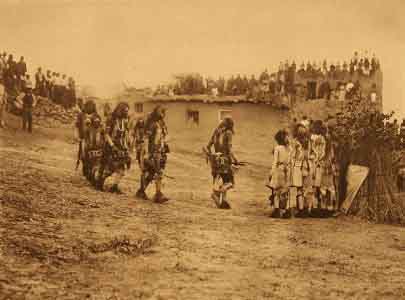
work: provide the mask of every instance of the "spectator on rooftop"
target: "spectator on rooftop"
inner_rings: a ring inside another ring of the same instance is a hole
[[[21,56],[19,61],[16,66],[16,74],[19,80],[22,80],[24,77],[27,71],[27,68],[26,63],[23,56]]]
[[[60,104],[61,104],[61,78],[60,73],[56,72],[55,77],[54,91],[55,103]]]
[[[220,77],[218,81],[218,91],[219,95],[224,95],[225,89],[225,79],[222,77]]]
[[[308,60],[306,67],[306,72],[308,73],[312,72],[312,66],[310,62]]]
[[[403,149],[405,146],[405,119],[403,119],[400,126],[400,133],[399,131],[401,146]]]
[[[393,133],[394,135],[398,135],[399,133],[399,128],[400,130],[399,124],[397,119],[394,119],[393,126]]]
[[[370,67],[370,62],[368,57],[366,55],[364,62],[364,67],[367,69],[371,68]]]
[[[16,63],[13,58],[13,55],[10,54],[8,57],[7,64],[7,68],[5,78],[6,76],[6,89],[7,89],[14,92],[17,88],[16,83]]]
[[[251,74],[251,77],[249,81],[249,89],[252,90],[257,86],[258,82],[253,74],[252,76]]]
[[[71,76],[68,80],[69,99],[69,106],[72,107],[76,104],[76,91],[75,82],[73,78]]]
[[[318,70],[318,67],[315,60],[312,62],[312,71],[315,72]]]
[[[15,62],[12,54],[9,54],[7,62],[8,68],[13,75],[17,74],[16,73],[16,62]]]
[[[376,70],[379,70],[380,68],[380,62],[378,58],[376,60]]]
[[[342,71],[340,62],[339,60],[336,64],[336,72],[341,72]]]
[[[294,59],[290,68],[293,72],[296,72],[297,66],[295,62],[295,61]]]
[[[375,72],[377,68],[377,61],[374,53],[373,56],[371,60],[371,74],[372,76]]]
[[[343,62],[342,70],[345,74],[346,73],[350,70],[348,70],[348,65],[346,61]]]
[[[284,71],[288,71],[290,67],[289,61],[287,59],[284,64]]]
[[[4,74],[6,70],[7,65],[5,61],[3,60],[1,54],[0,56],[0,83],[2,83],[4,78]]]
[[[52,82],[52,74],[50,70],[47,70],[45,78],[45,97],[50,98],[51,98]]]
[[[56,102],[55,97],[55,93],[56,83],[57,79],[56,72],[52,72],[50,82],[50,97],[53,102]]]
[[[25,64],[24,58],[25,57],[21,56],[20,60],[16,65],[16,82],[19,90],[24,90],[24,83],[25,75],[27,71],[26,62]]]
[[[43,96],[43,86],[44,82],[43,81],[43,76],[42,69],[40,66],[37,70],[37,72],[35,74],[35,93],[38,95]]]
[[[275,75],[274,74],[270,76],[269,89],[270,96],[271,95],[275,95],[277,91],[277,83]]]
[[[3,64],[6,65],[7,65],[7,54],[8,53],[4,52],[0,55],[0,59],[1,59]]]
[[[284,66],[283,62],[280,62],[278,70],[279,73],[284,71]]]
[[[363,75],[363,67],[364,63],[362,58],[361,58],[358,64],[358,70],[357,70],[359,75]]]
[[[5,87],[1,82],[0,85],[0,128],[4,128],[5,126],[5,122],[4,120],[7,102],[7,96],[6,92]]]
[[[21,85],[22,91],[26,92],[27,87],[30,87],[32,90],[32,87],[33,85],[29,74],[27,74],[22,78],[21,83]]]
[[[304,77],[305,75],[305,71],[306,73],[305,68],[305,64],[303,63],[301,63],[300,68],[297,73],[300,77]]]
[[[69,99],[67,87],[68,87],[68,83],[66,74],[64,74],[61,76],[60,83],[60,93],[61,103],[66,110],[69,106]]]
[[[357,51],[356,52],[355,50],[354,55],[352,59],[353,64],[356,65],[359,63],[359,55]]]
[[[234,76],[233,75],[227,80],[226,85],[226,94],[229,95],[233,95],[234,88],[235,82]]]
[[[242,91],[243,95],[247,94],[247,93],[249,89],[249,81],[246,75],[245,75],[242,80],[243,92]]]
[[[372,86],[369,97],[371,104],[376,105],[377,103],[378,97],[377,92],[377,88],[375,82]]]
[[[235,84],[234,95],[240,95],[244,94],[243,89],[243,82],[242,78],[240,74],[238,74],[235,80]]]
[[[321,71],[324,76],[327,76],[328,74],[328,67],[327,62],[325,59],[322,64],[322,66]]]
[[[261,74],[259,78],[260,83],[263,83],[268,82],[268,81],[270,78],[269,74],[266,68],[265,71],[261,73]]]
[[[353,60],[350,61],[349,70],[350,74],[354,75],[353,74],[355,73],[356,69],[356,65],[355,65]]]

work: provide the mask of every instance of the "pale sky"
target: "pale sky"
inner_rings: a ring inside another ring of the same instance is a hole
[[[281,60],[294,59],[299,63],[304,60],[319,61],[324,58],[334,62],[350,58],[355,50],[369,49],[379,57],[383,66],[384,78],[384,105],[387,110],[393,109],[405,118],[405,23],[403,15],[405,11],[405,1],[399,0],[295,0],[249,0],[206,0],[202,1],[182,0],[87,1],[83,0],[66,1],[46,0],[0,0],[0,51],[14,52],[15,56],[25,55],[32,73],[37,65],[74,76],[79,84],[92,85],[99,96],[109,96],[122,86],[123,81],[134,83],[138,87],[157,84],[171,79],[171,75],[180,72],[199,72],[205,75],[257,74],[265,68],[275,70]]]

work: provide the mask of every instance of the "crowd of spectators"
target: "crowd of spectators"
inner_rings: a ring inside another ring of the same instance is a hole
[[[374,54],[370,59],[366,51],[362,56],[356,51],[349,63],[345,61],[341,64],[340,62],[332,63],[328,63],[325,59],[323,62],[303,63],[298,67],[294,60],[290,63],[289,61],[281,62],[276,72],[270,73],[267,69],[258,76],[253,75],[249,76],[239,74],[226,79],[222,77],[215,79],[209,77],[205,78],[201,75],[197,73],[179,75],[175,76],[175,83],[167,85],[159,85],[155,91],[155,95],[164,94],[171,96],[178,95],[210,94],[216,96],[234,96],[243,95],[248,98],[257,99],[269,99],[273,96],[286,96],[291,97],[303,90],[307,99],[339,97],[351,97],[355,94],[360,92],[360,79],[363,77],[372,77],[380,68],[380,63]]]
[[[31,77],[28,72],[27,64],[22,56],[19,61],[15,61],[13,55],[3,52],[0,56],[0,82],[4,85],[6,93],[12,97],[18,96],[22,92],[26,92],[29,88],[37,96],[45,97],[50,99],[55,103],[61,105],[66,108],[70,108],[76,105],[76,91],[74,79],[63,74],[49,70],[43,72],[42,68],[38,68],[34,77],[34,85]]]

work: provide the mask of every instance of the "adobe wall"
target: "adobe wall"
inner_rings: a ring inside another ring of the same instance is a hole
[[[144,113],[151,112],[155,106],[159,104],[163,106],[167,109],[167,123],[173,149],[180,150],[187,148],[188,151],[199,152],[202,146],[206,145],[213,131],[219,122],[219,111],[224,110],[231,110],[233,118],[235,122],[235,130],[236,134],[234,139],[235,151],[243,156],[244,152],[249,151],[249,155],[256,153],[263,153],[263,149],[268,149],[269,157],[262,158],[264,163],[268,164],[270,153],[274,145],[273,137],[278,130],[287,126],[288,116],[287,112],[283,112],[275,109],[269,105],[263,104],[239,103],[230,103],[224,104],[196,102],[197,103],[175,102],[162,103],[160,102],[144,102]],[[199,111],[199,124],[195,125],[191,122],[187,122],[187,110]],[[134,102],[130,101],[131,110]]]

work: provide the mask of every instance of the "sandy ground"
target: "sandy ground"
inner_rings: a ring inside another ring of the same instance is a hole
[[[122,185],[125,194],[120,196],[94,191],[74,168],[76,145],[71,142],[71,130],[60,128],[56,130],[38,130],[32,135],[11,129],[0,131],[0,299],[235,299],[405,299],[405,229],[400,227],[370,224],[352,218],[276,220],[269,218],[264,185],[268,167],[262,165],[263,156],[248,157],[253,164],[241,170],[237,178],[237,187],[231,194],[231,210],[217,210],[210,199],[210,181],[208,168],[199,153],[175,147],[169,158],[167,173],[176,179],[166,181],[165,189],[171,201],[162,205],[134,198],[138,183],[139,171],[135,165],[126,177]]]

